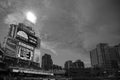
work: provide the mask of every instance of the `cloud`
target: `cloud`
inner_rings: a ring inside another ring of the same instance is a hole
[[[118,0],[71,0],[24,0],[6,0],[4,1],[9,1],[4,5],[0,5],[1,6],[3,11],[8,9],[8,13],[9,13],[6,17],[7,23],[11,22],[9,21],[17,22],[15,21],[22,22],[24,18],[24,17],[22,13],[26,11],[31,10],[35,13],[38,18],[37,21],[36,28],[35,28],[38,33],[39,31],[39,35],[42,41],[42,46],[56,53],[58,52],[58,48],[60,50],[76,53],[79,53],[83,55],[88,55],[88,51],[92,48],[94,48],[96,44],[100,42],[104,42],[114,44],[116,44],[120,42],[119,40],[120,32],[120,22],[119,24],[120,19],[120,15],[119,7],[120,1]]]
[[[82,39],[80,35],[82,33],[76,29],[76,25],[78,22],[73,15],[73,14],[70,13],[61,8],[62,5],[60,5],[64,2],[59,1],[56,1],[51,4],[52,6],[52,4],[55,5],[50,7],[53,7],[50,12],[47,16],[47,19],[43,21],[43,25],[44,23],[43,27],[40,32],[41,37],[44,42],[49,42],[54,44],[51,45],[56,47],[54,48],[60,48],[58,49],[63,48],[61,49],[66,48],[64,49],[68,48],[66,49],[70,48],[74,48],[82,44],[81,41],[82,43]],[[59,4],[60,2],[62,3],[60,4]],[[65,5],[65,4],[63,5],[64,7]],[[55,7],[56,5],[57,7],[57,8]],[[69,10],[70,12],[70,9]]]
[[[119,39],[117,38],[112,39],[115,36],[113,35],[119,34],[119,25],[118,21],[119,21],[118,11],[113,9],[117,8],[113,6],[116,4],[112,4],[112,0],[110,1],[98,1],[98,2],[94,0],[83,0],[79,1],[75,0],[76,1],[70,0],[61,1],[59,0],[45,0],[45,2],[47,5],[45,9],[45,12],[49,12],[45,14],[47,18],[41,22],[43,22],[42,28],[40,29],[40,33],[42,41],[45,42],[49,43],[49,47],[50,45],[53,47],[61,49],[78,49],[83,49],[83,50],[87,48],[87,49],[92,48],[89,46],[94,46],[90,43],[93,42],[94,45],[100,42],[114,42],[114,40],[115,40]],[[109,41],[110,38],[111,40]],[[44,13],[44,11],[42,12]],[[110,36],[111,35],[113,36]],[[107,37],[109,38],[106,38]]]
[[[24,17],[23,14],[19,12],[15,12],[17,13],[13,13],[8,15],[7,16],[5,19],[5,23],[8,24],[14,24],[23,23],[25,19],[25,15]]]
[[[38,21],[37,26],[39,26],[40,31],[40,35],[44,41],[51,42],[59,43],[60,45],[60,42],[63,43],[66,41],[66,45],[68,43],[78,42],[75,40],[79,40],[81,44],[85,38],[84,39],[84,34],[91,33],[91,35],[94,33],[100,34],[100,32],[108,33],[115,34],[113,33],[119,34],[119,23],[118,23],[120,15],[119,17],[118,13],[119,15],[118,7],[119,1],[117,0],[116,1],[110,0],[103,1],[89,0],[79,0],[81,1],[75,0],[63,0],[65,1],[57,0],[34,0],[36,1],[30,0],[2,0],[1,3],[2,8],[8,9],[10,7],[11,11],[12,10],[10,14],[7,15],[8,20],[6,21],[10,21],[9,18],[14,21],[18,21],[17,20],[21,22],[24,18],[24,16],[23,12],[29,10],[33,10],[36,14],[38,17]],[[116,8],[115,6],[116,4]],[[14,12],[13,10],[14,8]],[[2,4],[3,3],[5,4]],[[39,24],[40,23],[42,24]]]

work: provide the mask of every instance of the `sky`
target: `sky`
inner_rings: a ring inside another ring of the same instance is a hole
[[[69,60],[73,60],[74,61],[78,59],[82,60],[85,64],[86,67],[90,66],[90,56],[89,52],[90,50],[95,48],[96,44],[101,43],[109,43],[110,45],[114,45],[120,43],[120,14],[120,1],[118,0],[0,0],[0,41],[2,42],[7,34],[9,26],[9,24],[13,23],[16,24],[20,22],[25,22],[25,16],[26,12],[31,11],[37,16],[37,21],[33,28],[34,28],[37,34],[37,36],[39,36],[41,40],[41,47],[39,51],[38,49],[36,55],[41,57],[43,53],[47,53],[52,55],[53,62],[56,64],[63,66],[65,61]]]

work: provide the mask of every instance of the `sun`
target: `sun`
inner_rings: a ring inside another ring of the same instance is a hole
[[[26,13],[26,16],[27,20],[35,24],[37,19],[36,15],[33,13],[29,11],[29,12]]]

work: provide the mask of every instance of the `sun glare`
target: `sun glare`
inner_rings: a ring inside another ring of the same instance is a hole
[[[27,12],[26,16],[27,20],[35,24],[37,19],[34,13],[30,12]]]

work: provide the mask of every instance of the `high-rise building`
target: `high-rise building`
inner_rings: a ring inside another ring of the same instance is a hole
[[[84,69],[84,64],[81,60],[77,60],[74,62],[70,61],[72,60],[67,60],[69,61],[66,61],[64,67],[66,72],[66,76],[74,77],[78,77],[82,75],[84,75],[85,71],[84,73],[85,67]]]
[[[91,65],[94,67],[103,67],[105,63],[105,50],[108,45],[109,44],[103,43],[101,43],[97,45],[96,48],[90,51]]]
[[[119,59],[119,55],[116,49],[116,47],[112,47],[105,43],[101,43],[96,46],[98,47],[90,51],[91,63],[91,64],[93,67],[97,67],[102,68],[106,70],[117,69],[118,67]]]
[[[118,67],[119,59],[119,54],[117,52],[115,47],[110,47],[110,57],[111,67],[115,69],[119,68]]]
[[[96,47],[98,56],[99,65],[100,67],[104,67],[105,61],[105,50],[108,45],[109,44],[103,43],[101,43],[96,46],[97,48]]]
[[[75,60],[77,61],[73,62],[72,67],[75,69],[84,69],[84,63],[80,60]]]
[[[73,61],[69,60],[65,62],[64,67],[66,69],[68,69],[72,68],[72,62]]]
[[[42,57],[42,69],[47,70],[48,70],[52,69],[53,63],[52,58],[51,60],[51,55],[47,54],[44,54]]]
[[[52,70],[62,70],[62,67],[58,65],[54,64],[53,64],[52,68],[54,69]]]
[[[120,44],[119,44],[115,46],[114,46],[116,50],[116,53],[117,51],[119,58],[120,56]]]
[[[71,60],[67,60],[69,61],[66,61],[64,66],[66,70],[67,69],[84,69],[84,64],[81,60],[77,60],[74,62],[71,61]]]
[[[115,47],[117,54],[118,52],[119,62],[120,60],[120,44],[117,45],[113,47]]]
[[[97,51],[96,47],[95,49],[91,50],[90,53],[91,61],[91,65],[94,67],[98,67],[99,63]]]
[[[118,62],[118,66],[120,69],[120,44],[119,44],[115,46],[114,45],[114,49],[115,49]]]

